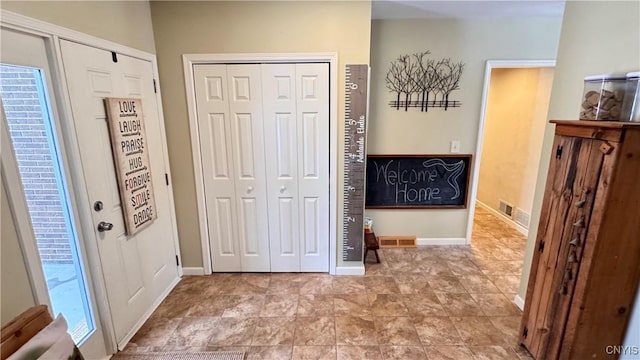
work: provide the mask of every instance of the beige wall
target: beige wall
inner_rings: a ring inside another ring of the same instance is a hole
[[[532,207],[536,180],[553,76],[553,68],[504,68],[492,70],[483,137],[481,162],[478,187],[477,200],[498,211],[500,199],[514,206],[514,215],[517,208],[530,214]]]
[[[174,191],[181,251],[184,267],[202,267],[201,243],[196,203],[195,181],[192,159],[183,70],[182,55],[186,53],[275,53],[298,52],[337,52],[339,57],[338,90],[338,139],[342,139],[344,110],[343,106],[344,64],[367,64],[369,60],[370,18],[371,10],[369,1],[339,2],[171,2],[160,1],[151,3],[151,8],[159,67]],[[342,185],[342,173],[338,171],[338,187]],[[338,169],[342,169],[342,164],[338,161]]]
[[[149,2],[144,0],[134,1],[7,1],[3,0],[0,4],[0,8],[85,33],[151,53],[155,53],[155,49],[150,14]]]
[[[480,114],[485,65],[487,60],[510,59],[555,59],[561,18],[525,18],[517,19],[460,20],[446,19],[406,20],[376,20],[372,22],[371,59],[372,72],[371,97],[371,110],[368,146],[368,154],[440,154],[449,152],[449,141],[461,140],[461,153],[474,154]],[[453,92],[450,98],[462,101],[462,107],[448,110],[430,109],[428,113],[417,111],[404,112],[390,108],[387,104],[393,97],[385,87],[384,79],[389,63],[401,54],[410,54],[430,49],[432,58],[451,58],[456,61],[463,61],[466,65],[460,84],[461,90]],[[373,217],[376,233],[416,235],[420,238],[465,238],[469,210],[368,210],[367,215]]]
[[[580,100],[583,89],[583,78],[588,75],[631,71],[640,69],[640,1],[606,1],[580,2],[568,1],[565,10],[548,115],[548,119],[578,119]],[[537,180],[531,224],[531,229],[537,229],[553,140],[553,125],[546,125],[542,152]],[[519,292],[520,297],[525,298],[527,285],[536,235],[536,231],[530,231],[525,257],[522,280]],[[594,32],[593,21],[597,21],[598,30]],[[595,48],[592,44],[599,44]]]
[[[2,183],[1,201],[0,218],[1,216],[0,261],[0,269],[1,273],[0,278],[0,322],[3,325],[22,312],[35,304],[35,297],[32,292],[26,267],[19,244],[18,236],[10,209],[4,184]]]

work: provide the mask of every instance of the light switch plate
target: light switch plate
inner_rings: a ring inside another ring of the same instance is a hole
[[[459,153],[460,151],[460,141],[458,140],[452,140],[450,143],[450,152],[453,153]]]

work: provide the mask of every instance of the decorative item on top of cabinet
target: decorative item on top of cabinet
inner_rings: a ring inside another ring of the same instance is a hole
[[[640,124],[587,121],[551,121],[556,124],[554,142],[535,248],[522,321],[520,341],[536,359],[615,359],[617,355],[607,353],[607,346],[622,345],[640,276],[640,214],[637,210],[640,206]]]

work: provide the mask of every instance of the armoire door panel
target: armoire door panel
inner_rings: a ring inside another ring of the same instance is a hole
[[[554,283],[558,291],[551,304],[552,310],[546,320],[545,328],[550,329],[547,336],[548,342],[540,351],[549,354],[558,354],[566,336],[564,330],[572,302],[575,286],[581,275],[580,265],[584,248],[591,245],[586,242],[586,232],[589,227],[595,196],[605,154],[600,150],[601,140],[576,139],[576,143],[582,142],[580,149],[573,154],[575,161],[571,161],[567,190],[571,203],[561,240],[561,248],[558,256],[563,266],[560,272],[556,275]],[[573,183],[571,177],[575,178]]]
[[[561,195],[563,190],[569,167],[569,162],[566,157],[562,160],[557,157],[552,157],[549,167],[549,176],[547,182],[547,187],[555,196],[546,197],[540,219],[535,250],[540,252],[537,268],[532,270],[532,276],[536,277],[534,288],[530,291],[533,295],[526,305],[531,307],[530,318],[523,323],[523,333],[528,333],[522,342],[530,349],[538,349],[540,337],[536,330],[541,324],[546,313],[547,301],[541,294],[547,294],[551,291],[553,272],[548,274],[547,268],[553,271],[555,264],[547,264],[554,259],[552,248],[552,243],[554,232],[561,232],[564,226],[558,219],[564,218],[569,205]],[[561,138],[555,137],[553,149],[563,149],[568,152],[573,145],[574,138]],[[555,250],[557,255],[559,243]],[[548,251],[541,251],[544,247]]]
[[[542,285],[534,296],[540,299],[534,321],[528,323],[530,342],[529,349],[544,358],[545,354],[556,354],[562,342],[564,326],[557,326],[566,322],[575,284],[578,274],[580,258],[584,244],[584,235],[590,219],[590,214],[604,153],[599,150],[600,141],[577,138],[563,138],[559,142],[562,149],[558,161],[562,162],[559,182],[554,181],[554,194],[551,198],[557,197],[556,214],[557,221],[548,221],[544,239],[545,243],[542,252],[542,260],[538,267],[538,282]]]

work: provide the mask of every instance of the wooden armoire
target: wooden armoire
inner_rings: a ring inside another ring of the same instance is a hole
[[[536,359],[614,359],[618,357],[610,346],[622,345],[640,279],[640,124],[616,122],[586,121],[552,121],[556,127],[553,147],[527,291],[520,335],[520,341]]]

